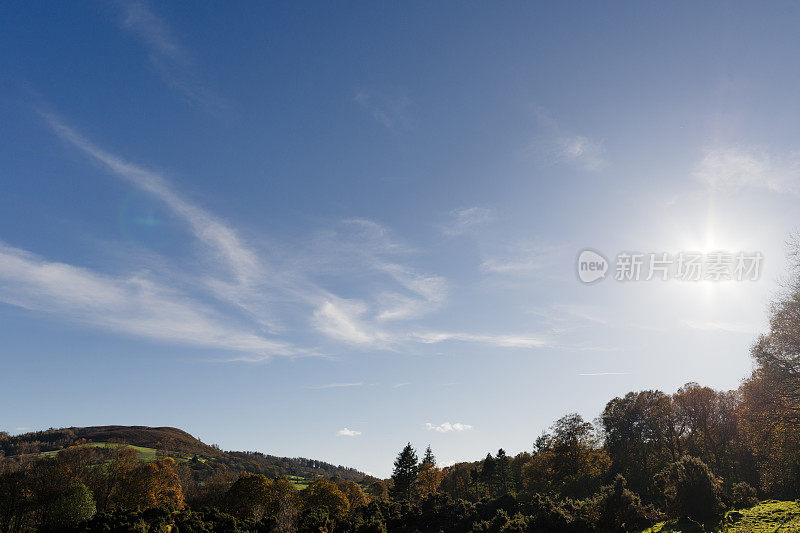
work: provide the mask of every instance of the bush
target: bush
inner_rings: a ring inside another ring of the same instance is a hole
[[[731,500],[732,506],[736,509],[741,509],[753,507],[754,505],[758,504],[758,500],[756,490],[751,486],[745,482],[739,482],[732,487],[731,494]]]
[[[72,486],[62,495],[54,501],[49,510],[47,521],[45,528],[54,531],[61,531],[77,525],[83,522],[90,520],[96,513],[96,506],[91,490],[85,485],[81,484],[77,484]]]
[[[703,523],[707,523],[720,517],[723,509],[720,493],[720,484],[706,464],[699,459],[694,457],[685,456],[678,461],[668,466],[658,477],[663,487],[667,510],[673,517],[684,517]]]
[[[621,475],[617,475],[612,485],[601,488],[600,493],[593,498],[597,511],[597,526],[604,531],[624,531],[644,529],[661,518],[660,514],[650,506],[643,505],[638,495],[626,488],[627,484],[625,478]]]

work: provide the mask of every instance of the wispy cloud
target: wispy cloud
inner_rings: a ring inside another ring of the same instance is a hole
[[[484,225],[492,221],[496,218],[494,210],[489,208],[477,206],[454,209],[448,213],[448,220],[442,228],[442,232],[446,235],[451,236],[457,236],[472,232],[479,227]]]
[[[392,385],[392,388],[399,388],[404,387],[410,385],[410,382],[403,382]]]
[[[59,137],[81,151],[116,176],[161,201],[180,219],[184,221],[195,238],[204,245],[209,253],[204,253],[203,257],[216,270],[225,272],[225,276],[208,277],[205,281],[207,287],[219,297],[249,312],[265,326],[278,330],[269,310],[264,304],[264,286],[256,292],[255,285],[265,283],[268,274],[272,274],[272,285],[281,283],[276,274],[270,272],[266,263],[255,250],[245,244],[236,231],[229,224],[182,197],[172,187],[163,175],[133,164],[98,147],[53,115],[42,114],[48,124]]]
[[[83,152],[115,175],[164,202],[170,209],[187,223],[195,237],[209,247],[216,257],[227,265],[238,281],[246,283],[259,275],[263,267],[255,252],[245,246],[235,231],[229,225],[178,195],[162,175],[135,165],[99,148],[53,115],[42,114],[57,135]]]
[[[444,307],[447,300],[447,282],[443,277],[414,269],[406,261],[418,252],[395,239],[387,228],[371,220],[355,219],[342,221],[333,235],[327,234],[322,247],[312,247],[309,257],[304,257],[305,252],[292,251],[281,263],[266,260],[257,249],[245,241],[231,225],[182,196],[161,173],[134,164],[99,147],[54,115],[42,113],[43,117],[51,129],[62,139],[118,178],[145,192],[164,204],[185,226],[202,248],[200,256],[206,265],[200,274],[176,268],[182,283],[204,293],[203,302],[210,294],[217,304],[232,305],[245,313],[245,322],[225,311],[204,305],[196,307],[198,316],[181,315],[183,307],[163,305],[163,312],[174,310],[176,319],[204,330],[196,334],[201,344],[215,344],[253,353],[258,357],[236,356],[237,361],[260,360],[264,353],[302,355],[320,353],[316,348],[300,348],[292,342],[272,340],[272,335],[284,334],[283,315],[289,309],[293,319],[298,316],[329,341],[365,348],[397,350],[403,345],[451,342],[469,342],[509,348],[532,348],[546,346],[549,341],[537,335],[422,331],[413,321]],[[330,277],[336,274],[370,280],[367,289],[355,297],[341,297],[312,280],[316,277]],[[477,208],[470,208],[455,215],[462,228],[476,224],[488,215]],[[108,325],[109,319],[102,321],[102,306],[98,304],[93,323]],[[170,284],[147,278],[150,287],[159,287],[158,295]],[[200,317],[226,326],[200,328]],[[180,339],[178,323],[172,322],[172,332],[164,338]],[[133,332],[132,320],[126,320],[125,331]],[[113,282],[125,287],[125,278]],[[258,331],[265,328],[270,334],[270,338]]]
[[[604,149],[601,143],[581,135],[569,135],[560,137],[555,140],[555,145],[557,148],[557,153],[561,159],[582,169],[588,171],[594,171],[602,169],[606,163],[604,157]]]
[[[537,137],[527,147],[526,152],[534,155],[547,163],[557,163],[566,164],[587,172],[594,172],[603,169],[607,164],[603,143],[599,140],[591,138],[585,135],[568,131],[543,109],[538,108],[535,112],[541,131]]]
[[[485,258],[481,265],[481,269],[484,273],[505,275],[526,274],[534,272],[540,272],[548,268],[557,271],[558,261],[562,259],[563,247],[539,242],[522,242],[507,246],[504,250],[498,251],[494,256]]]
[[[759,329],[757,325],[751,325],[739,323],[734,323],[718,321],[704,321],[682,320],[683,325],[691,329],[705,331],[733,332],[753,334],[757,333]]]
[[[410,335],[421,343],[431,344],[449,341],[471,342],[493,346],[511,348],[541,348],[549,345],[550,341],[546,337],[518,335],[477,334],[469,333],[444,332],[417,332]]]
[[[322,385],[312,386],[306,386],[303,388],[314,390],[322,390],[336,388],[346,388],[359,387],[364,385],[364,382],[354,382],[352,383],[331,383]]]
[[[337,432],[337,436],[353,437],[359,436],[363,433],[362,432],[354,430],[349,429],[346,427]]]
[[[120,277],[107,276],[71,265],[45,260],[25,251],[0,243],[0,300],[26,309],[60,315],[79,322],[149,339],[206,347],[255,353],[263,356],[276,355],[289,355],[296,352],[288,343],[274,341],[234,324],[207,306],[173,289],[158,284],[143,274]]]
[[[723,147],[706,150],[704,155],[694,170],[693,175],[714,190],[737,191],[743,189],[762,189],[777,193],[800,194],[800,152],[794,152],[784,155],[777,154],[760,148]]]
[[[429,430],[430,430],[442,433],[455,432],[460,432],[472,429],[473,426],[467,424],[459,423],[455,423],[445,422],[439,425],[435,425],[429,422],[424,425]]]
[[[180,43],[164,20],[154,13],[146,3],[141,1],[127,1],[118,3],[122,14],[122,27],[134,34],[146,48],[151,63],[166,84],[182,93],[189,101],[213,110],[219,110],[224,106],[221,100],[213,94],[200,80],[193,57],[184,46]]]
[[[318,330],[324,334],[337,340],[352,344],[370,345],[389,340],[389,335],[373,326],[367,321],[360,319],[367,311],[367,306],[363,302],[338,299],[337,301],[327,300],[321,306],[314,310],[314,321]]]
[[[591,377],[596,376],[613,376],[626,375],[630,375],[630,372],[595,372],[593,373],[581,373],[577,375],[582,376],[587,376]]]
[[[409,114],[410,100],[405,96],[392,97],[385,94],[366,91],[364,90],[358,90],[355,94],[353,100],[365,110],[377,121],[389,130],[408,129],[411,125]]]

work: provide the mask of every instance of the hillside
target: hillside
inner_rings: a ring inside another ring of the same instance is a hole
[[[673,520],[657,524],[641,533],[699,533],[703,531],[714,532],[741,533],[793,531],[792,532],[800,531],[800,504],[795,501],[785,501],[767,500],[751,508],[735,511],[729,511],[716,527],[710,528],[702,528],[685,520]]]
[[[337,476],[343,479],[361,482],[369,476],[355,469],[312,459],[279,457],[257,452],[235,451],[222,451],[218,447],[206,444],[183,430],[171,427],[123,426],[111,425],[107,426],[72,427],[33,432],[13,436],[0,433],[0,452],[6,456],[19,456],[57,451],[77,444],[94,443],[110,443],[125,444],[154,451],[151,455],[155,457],[155,451],[185,459],[197,456],[203,461],[192,461],[193,466],[209,473],[223,469],[235,472],[244,471],[264,474],[270,477],[288,476],[312,479],[322,476],[328,477]]]

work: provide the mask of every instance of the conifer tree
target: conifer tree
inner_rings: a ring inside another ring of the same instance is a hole
[[[484,484],[484,488],[487,496],[492,497],[494,494],[494,486],[496,467],[495,460],[489,452],[482,463],[481,476],[481,480]]]
[[[432,452],[430,445],[428,445],[426,449],[424,457],[421,464],[424,465],[429,464],[435,466],[436,463],[435,458]]]
[[[414,485],[415,484],[419,468],[417,455],[410,443],[408,443],[398,455],[394,463],[394,470],[392,476],[394,483],[393,494],[396,499],[410,502]]]
[[[495,461],[495,490],[498,495],[505,495],[508,491],[510,468],[510,461],[505,451],[502,448],[498,450]]]

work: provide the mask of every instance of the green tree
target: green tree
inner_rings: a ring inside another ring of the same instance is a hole
[[[370,484],[368,488],[368,493],[372,501],[373,500],[386,500],[389,494],[387,486],[385,482],[381,480],[379,480]]]
[[[494,481],[495,491],[497,495],[502,495],[507,494],[509,490],[510,472],[510,461],[505,451],[502,448],[498,450],[495,461],[495,479]]]
[[[684,456],[678,461],[670,465],[658,477],[664,489],[664,494],[669,512],[676,517],[685,517],[704,523],[711,521],[719,517],[723,509],[720,497],[720,484],[707,465],[699,459],[694,457]]]
[[[494,495],[494,485],[496,470],[495,458],[489,453],[483,461],[480,475],[480,479],[484,486],[485,494],[490,497]]]
[[[64,494],[54,501],[47,515],[48,527],[55,531],[66,529],[92,518],[96,512],[96,505],[92,494],[89,488],[83,484],[76,484],[69,488]]]
[[[397,500],[410,501],[412,496],[414,487],[419,469],[417,456],[415,450],[408,442],[407,444],[398,455],[394,463],[394,470],[392,476],[394,482],[393,491],[393,495]]]
[[[425,454],[421,463],[423,465],[429,464],[435,466],[436,464],[435,458],[431,449],[430,445],[428,445],[426,449]]]

